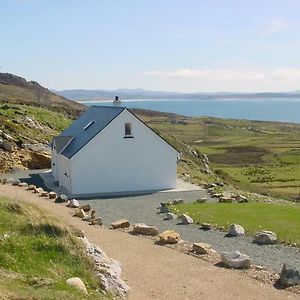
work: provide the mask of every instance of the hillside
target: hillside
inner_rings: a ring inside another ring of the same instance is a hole
[[[27,104],[36,106],[43,107],[53,110],[60,111],[73,116],[77,115],[86,108],[85,106],[73,101],[69,100],[50,91],[35,81],[28,81],[21,77],[8,73],[0,73],[0,102],[6,103]]]

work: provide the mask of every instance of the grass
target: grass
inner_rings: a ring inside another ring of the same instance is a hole
[[[104,295],[96,291],[100,287],[94,275],[92,264],[87,257],[82,246],[72,231],[61,223],[54,219],[50,218],[43,212],[32,206],[21,204],[11,199],[0,197],[0,298],[7,299],[106,299]],[[80,277],[85,284],[89,292],[89,296],[83,296],[80,292],[66,284],[66,279],[72,277]]]
[[[300,247],[300,205],[285,205],[266,203],[251,202],[251,203],[240,204],[212,203],[199,204],[197,203],[176,205],[172,207],[173,211],[178,214],[186,213],[193,218],[195,222],[201,223],[205,222],[213,224],[220,228],[227,229],[231,223],[237,223],[244,227],[247,235],[252,235],[261,230],[270,230],[276,233],[280,241],[288,243],[295,243]]]
[[[300,124],[241,120],[221,119],[207,117],[195,118],[185,118],[185,124],[174,124],[170,118],[157,118],[155,115],[147,119],[148,124],[175,145],[182,145],[179,149],[182,153],[182,161],[179,166],[179,174],[188,174],[192,182],[199,183],[212,180],[221,180],[245,191],[256,192],[291,200],[298,197],[300,190]],[[195,150],[199,153],[204,153],[208,156],[211,168],[216,171],[214,175],[208,176],[201,172],[202,164],[202,158],[198,159],[191,154],[191,150]]]

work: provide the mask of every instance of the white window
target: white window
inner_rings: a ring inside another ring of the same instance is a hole
[[[95,121],[91,121],[82,129],[87,130],[93,123],[94,125]]]

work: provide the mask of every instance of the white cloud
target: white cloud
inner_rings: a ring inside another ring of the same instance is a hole
[[[179,85],[187,90],[194,91],[200,90],[213,91],[222,90],[245,91],[286,91],[292,89],[300,89],[300,68],[255,69],[246,68],[244,69],[233,68],[215,69],[208,68],[210,69],[185,69],[169,70],[165,71],[161,70],[156,70],[142,73],[144,77],[145,75],[153,81],[155,79],[163,82],[170,87],[177,87]]]
[[[269,36],[286,30],[291,28],[293,24],[292,22],[279,18],[274,18],[270,20],[269,20],[266,26],[263,31],[263,36]]]

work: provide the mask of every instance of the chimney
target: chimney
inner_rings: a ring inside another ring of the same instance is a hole
[[[116,107],[121,107],[121,103],[123,102],[120,101],[118,96],[115,96],[115,100],[113,102],[113,106]]]

